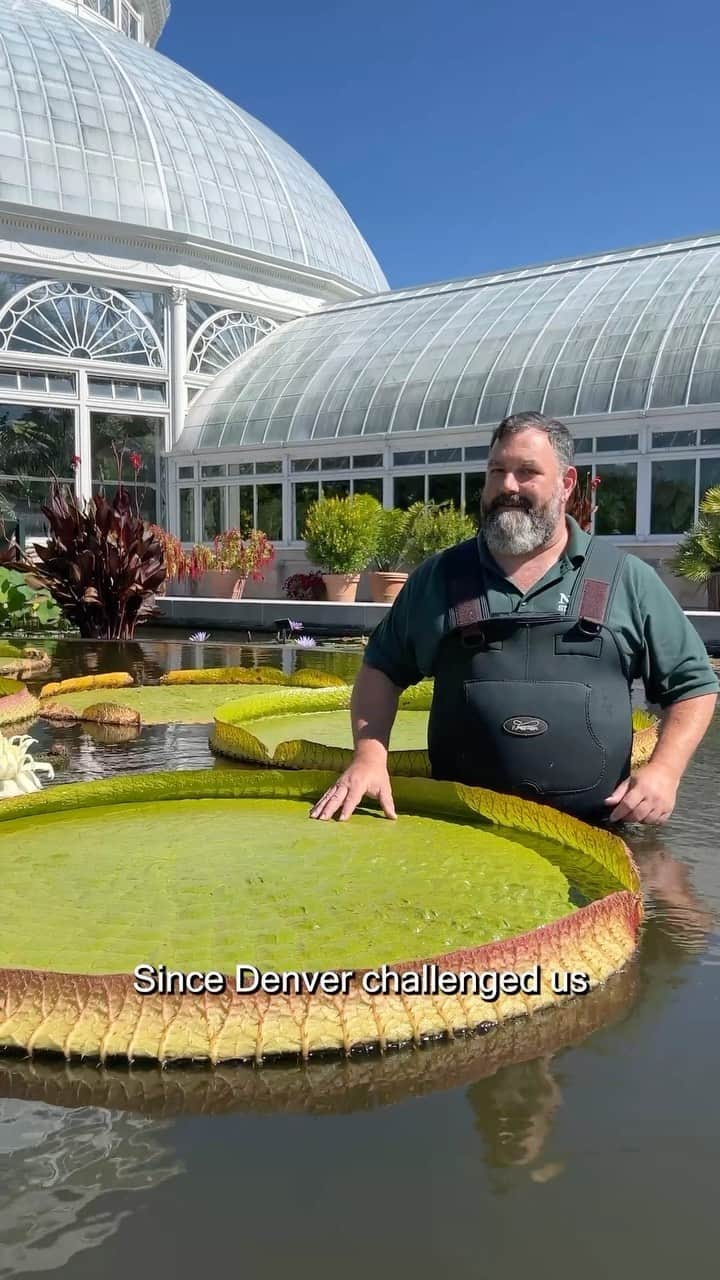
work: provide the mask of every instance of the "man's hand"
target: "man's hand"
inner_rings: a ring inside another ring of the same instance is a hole
[[[606,806],[614,806],[610,815],[610,821],[621,821],[651,824],[661,824],[667,821],[675,806],[679,779],[675,771],[651,761],[626,778],[605,801]]]
[[[396,815],[387,765],[380,760],[368,760],[360,759],[353,762],[337,781],[321,798],[310,811],[309,817],[324,820],[332,819],[340,809],[339,820],[344,821],[351,815],[366,795],[379,800],[386,817],[395,819]]]

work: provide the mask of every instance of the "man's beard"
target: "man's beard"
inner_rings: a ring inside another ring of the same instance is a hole
[[[497,497],[488,510],[484,511],[483,532],[490,553],[516,556],[528,554],[548,544],[557,528],[563,508],[562,491],[558,491],[545,505],[532,508],[524,498]]]

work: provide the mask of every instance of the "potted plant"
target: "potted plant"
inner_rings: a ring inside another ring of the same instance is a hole
[[[427,503],[417,502],[408,509],[405,536],[404,560],[408,568],[414,568],[429,557],[474,535],[477,531],[475,522],[451,503],[438,503],[431,501]]]
[[[274,560],[274,548],[264,532],[253,528],[244,536],[238,529],[234,528],[215,536],[209,567],[206,576],[206,591],[214,597],[241,599],[248,576],[254,581],[262,581],[264,577],[263,569]]]
[[[408,511],[398,508],[384,509],[380,508],[377,518],[377,532],[375,552],[372,558],[369,579],[370,590],[375,603],[392,603],[409,576],[405,567],[407,546]]]
[[[667,562],[667,568],[692,582],[706,585],[708,609],[720,612],[720,486],[715,486],[706,492],[700,504],[698,520],[679,545],[674,557]]]
[[[355,600],[361,571],[366,568],[374,553],[377,531],[373,505],[378,507],[377,501],[365,495],[343,498],[322,498],[309,508],[303,533],[309,558],[321,568],[328,601],[348,603]]]
[[[584,532],[591,532],[593,518],[598,509],[596,492],[601,483],[600,477],[591,478],[591,473],[589,469],[584,480],[577,483],[566,506],[566,512],[575,519]]]

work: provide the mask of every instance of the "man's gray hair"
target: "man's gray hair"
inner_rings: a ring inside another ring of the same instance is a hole
[[[494,431],[490,443],[491,451],[495,443],[529,428],[535,428],[545,433],[563,468],[572,465],[574,457],[574,438],[569,428],[559,421],[536,411],[528,411],[515,414],[505,418]]]

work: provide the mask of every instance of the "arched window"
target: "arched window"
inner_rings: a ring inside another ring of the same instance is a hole
[[[191,374],[215,375],[251,348],[277,327],[277,322],[265,317],[237,311],[227,310],[215,314],[205,321],[195,335],[189,349],[188,358],[188,369]]]
[[[0,352],[30,352],[38,355],[159,367],[165,365],[162,345],[155,330],[135,304],[118,292],[95,285],[80,285],[63,282],[43,281],[28,287],[7,302],[0,312]]]

